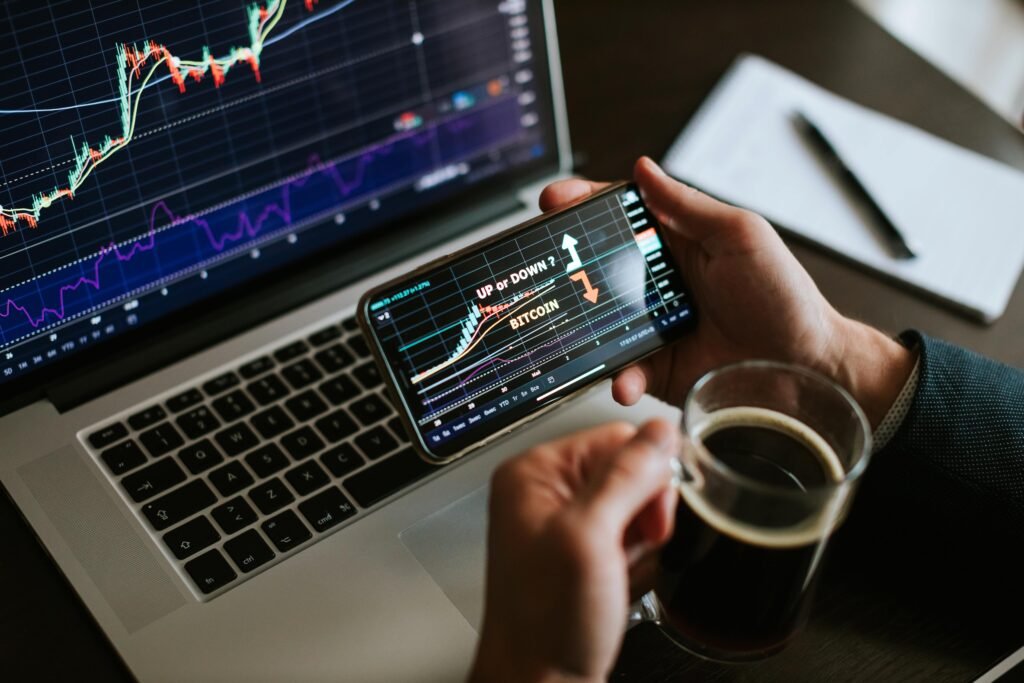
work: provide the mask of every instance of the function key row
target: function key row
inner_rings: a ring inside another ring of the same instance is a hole
[[[285,363],[300,357],[304,355],[308,352],[310,347],[303,340],[297,340],[282,347],[273,352],[273,356],[278,362]]]
[[[274,361],[268,356],[261,356],[239,367],[238,371],[241,376],[246,379],[252,379],[272,369],[275,365]]]
[[[133,430],[140,431],[157,423],[165,419],[168,415],[162,406],[154,405],[130,416],[127,421]]]
[[[124,424],[118,422],[109,425],[99,430],[92,433],[88,436],[88,440],[93,448],[100,449],[104,448],[127,436],[128,431]]]
[[[341,330],[336,326],[332,325],[318,330],[307,339],[312,345],[317,347],[322,346],[342,337]]]
[[[236,386],[240,383],[239,377],[233,372],[228,372],[207,381],[202,385],[203,391],[209,396],[216,396]]]

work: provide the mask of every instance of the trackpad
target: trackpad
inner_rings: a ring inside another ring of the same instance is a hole
[[[399,538],[411,552],[473,628],[479,632],[483,614],[484,580],[486,552],[487,510],[489,487],[484,486],[430,515],[400,533]]]

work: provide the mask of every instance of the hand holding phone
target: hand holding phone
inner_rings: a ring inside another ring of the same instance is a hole
[[[436,463],[447,462],[484,445],[682,335],[696,323],[691,298],[658,226],[632,184],[618,183],[569,207],[544,215],[368,292],[360,303],[359,317],[410,434],[424,458]]]

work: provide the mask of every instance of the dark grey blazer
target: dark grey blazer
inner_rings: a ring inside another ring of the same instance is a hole
[[[958,528],[991,531],[1024,541],[1024,372],[914,331],[902,334],[903,343],[920,348],[919,384],[909,410],[899,430],[883,450],[876,454],[868,471],[875,484],[873,494],[887,497],[891,514],[903,514],[940,524],[955,522]]]

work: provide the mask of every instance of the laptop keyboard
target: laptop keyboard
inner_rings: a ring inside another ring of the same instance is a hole
[[[382,380],[353,318],[348,318],[208,379],[89,431],[84,441],[129,504],[183,576],[204,596],[216,595],[329,534],[379,502],[437,470],[415,454],[384,390]]]

